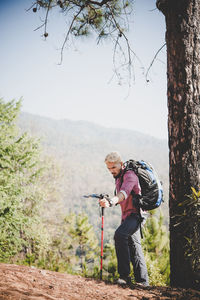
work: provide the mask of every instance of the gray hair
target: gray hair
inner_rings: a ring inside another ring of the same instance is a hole
[[[107,155],[105,158],[105,163],[110,162],[116,163],[118,162],[122,162],[122,160],[120,154],[116,151],[112,152],[111,152],[108,154]]]

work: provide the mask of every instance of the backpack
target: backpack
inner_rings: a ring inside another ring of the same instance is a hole
[[[139,195],[138,199],[137,199],[139,207],[143,210],[148,211],[159,207],[164,200],[163,199],[163,191],[162,184],[152,166],[146,162],[142,160],[140,161],[130,160],[124,163],[124,171],[133,170],[138,177],[141,188],[141,195]],[[134,194],[133,192],[133,196],[137,196]]]

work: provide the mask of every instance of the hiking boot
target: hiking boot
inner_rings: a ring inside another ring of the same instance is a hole
[[[142,282],[136,282],[136,286],[141,287],[147,287],[150,285],[148,283]]]
[[[117,284],[123,287],[127,286],[132,288],[133,286],[133,284],[131,280],[131,277],[127,276],[129,277],[122,277],[118,278],[117,282],[116,280],[116,284]]]
[[[117,284],[121,286],[126,285],[127,284],[126,280],[122,278],[118,278],[116,282],[116,284]]]

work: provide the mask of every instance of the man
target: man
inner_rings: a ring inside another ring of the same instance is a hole
[[[111,152],[106,156],[105,161],[107,167],[115,179],[116,191],[116,195],[108,201],[106,198],[99,200],[101,207],[108,207],[120,204],[122,215],[121,225],[117,229],[114,236],[116,253],[118,264],[118,272],[120,276],[117,283],[121,285],[131,285],[130,270],[130,261],[133,265],[135,281],[141,285],[148,286],[148,276],[147,269],[141,245],[140,232],[140,221],[139,208],[134,202],[132,192],[133,191],[135,195],[142,193],[137,175],[131,169],[125,172],[121,158],[118,152]]]

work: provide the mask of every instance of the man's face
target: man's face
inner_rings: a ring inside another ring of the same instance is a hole
[[[116,178],[119,174],[122,168],[122,162],[106,162],[107,167],[109,171],[110,171],[114,178]]]

